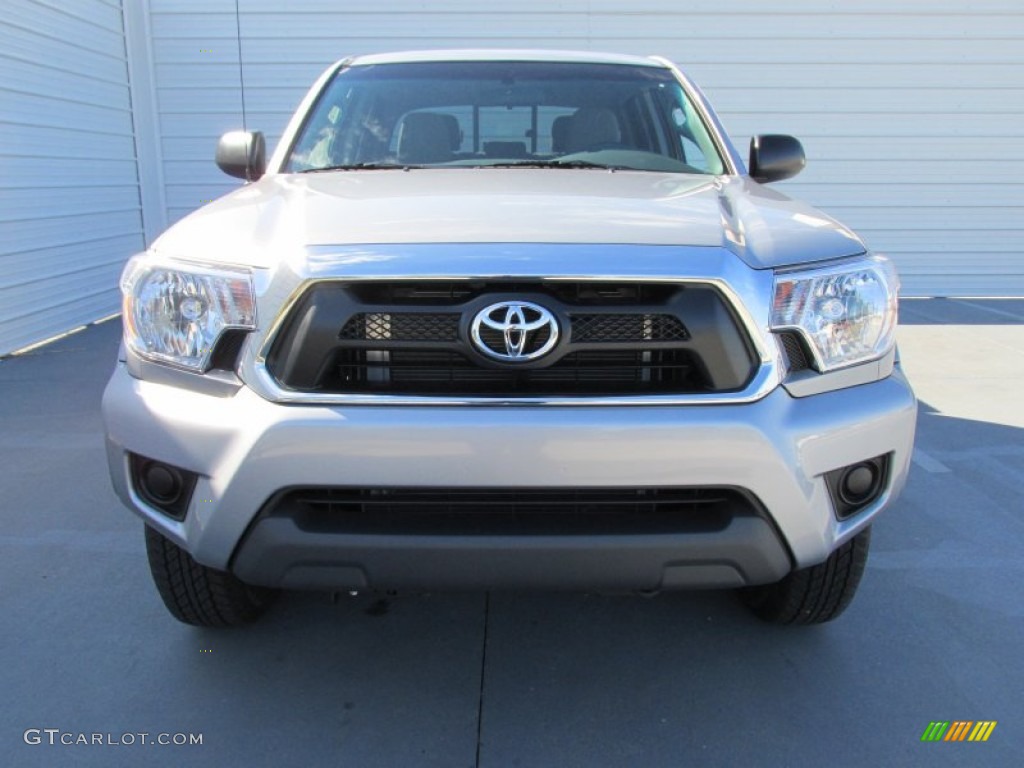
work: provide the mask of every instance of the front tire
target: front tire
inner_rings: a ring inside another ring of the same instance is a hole
[[[870,542],[870,528],[867,528],[836,550],[821,564],[793,571],[779,582],[741,590],[741,597],[750,609],[761,619],[771,623],[789,625],[804,625],[824,623],[835,619],[848,607],[856,592],[866,564]]]
[[[262,615],[277,594],[274,590],[247,585],[230,573],[207,567],[196,562],[189,553],[149,526],[145,526],[146,546],[151,573],[159,594],[170,613],[181,622],[201,627],[227,627],[243,625],[254,621]]]

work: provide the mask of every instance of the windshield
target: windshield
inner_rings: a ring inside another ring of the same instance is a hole
[[[698,113],[670,71],[660,67],[584,63],[467,61],[463,62],[427,62],[357,66],[341,70],[325,88],[292,147],[284,170],[294,172],[368,168],[517,166],[585,169],[606,168],[698,174],[723,174],[723,163]]]

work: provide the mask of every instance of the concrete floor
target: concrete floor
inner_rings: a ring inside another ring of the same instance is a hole
[[[198,765],[469,766],[884,766],[905,765],[1018,766],[1024,764],[1024,503],[1024,301],[919,300],[903,304],[902,356],[922,403],[915,468],[903,499],[876,524],[871,557],[857,600],[838,622],[814,629],[781,629],[757,623],[729,593],[672,594],[654,599],[546,594],[409,595],[382,604],[371,597],[284,596],[261,623],[240,632],[191,629],[169,618],[150,583],[139,521],[119,504],[108,486],[98,403],[115,355],[119,324],[99,325],[24,356],[0,361],[0,481],[3,526],[0,543],[0,766]],[[202,746],[74,745],[25,744],[27,728],[79,734],[187,733],[202,734]],[[932,720],[997,720],[988,743],[920,743],[923,730]]]

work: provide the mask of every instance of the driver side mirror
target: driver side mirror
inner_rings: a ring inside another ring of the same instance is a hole
[[[793,177],[806,167],[806,159],[803,147],[797,138],[787,135],[765,134],[751,137],[748,169],[750,177],[761,183],[768,183]]]
[[[266,149],[264,136],[261,132],[233,131],[222,135],[217,146],[215,159],[218,166],[225,174],[251,181],[256,181],[264,174],[266,167]]]

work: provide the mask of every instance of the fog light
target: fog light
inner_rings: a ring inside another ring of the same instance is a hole
[[[148,495],[165,503],[172,503],[178,499],[181,493],[183,483],[180,473],[173,468],[155,462],[150,464],[142,471],[142,487]]]
[[[889,455],[882,455],[826,473],[825,478],[838,518],[845,519],[865,508],[879,497],[886,486],[888,473]]]
[[[138,496],[145,502],[177,520],[184,519],[198,475],[169,464],[130,453],[130,464],[133,487]]]
[[[849,504],[856,504],[871,496],[876,492],[878,483],[878,474],[873,464],[864,463],[844,470],[839,483],[839,489],[842,500]]]

